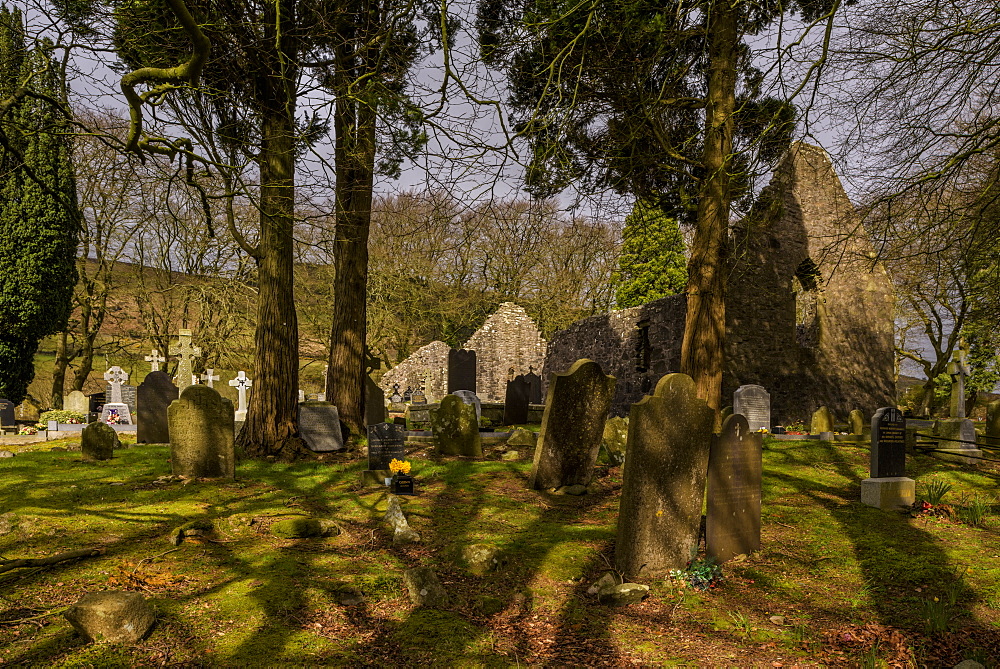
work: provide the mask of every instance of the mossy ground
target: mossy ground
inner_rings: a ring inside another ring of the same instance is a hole
[[[346,460],[293,464],[241,463],[236,482],[183,481],[169,477],[168,447],[138,446],[118,451],[112,461],[87,463],[75,452],[47,452],[55,443],[36,445],[0,463],[0,557],[41,557],[76,548],[103,547],[103,556],[42,568],[0,573],[0,664],[103,667],[166,664],[237,666],[284,665],[506,666],[523,664],[580,665],[886,666],[884,662],[947,667],[972,656],[989,665],[1000,655],[1000,538],[994,517],[978,528],[951,519],[886,513],[860,505],[860,481],[867,476],[867,450],[843,443],[768,442],[764,454],[762,551],[725,565],[725,579],[719,588],[699,593],[672,581],[653,582],[649,599],[622,610],[600,607],[585,590],[612,563],[621,469],[600,468],[594,494],[576,498],[526,490],[529,461],[443,459],[411,455],[421,495],[406,500],[405,513],[424,542],[397,549],[380,515],[386,500],[384,488],[364,488],[357,482],[361,463]],[[58,612],[88,591],[132,588],[152,599],[159,621],[148,639],[134,646],[85,645]],[[999,471],[988,464],[976,469],[917,456],[908,467],[918,486],[937,477],[955,485],[946,502],[995,494]],[[448,610],[413,609],[401,583],[403,569],[422,564],[433,566],[453,598]],[[337,537],[281,540],[267,531],[272,522],[298,514],[336,519],[344,531]],[[506,565],[481,578],[462,571],[461,547],[475,542],[500,546]],[[197,519],[213,521],[215,534],[173,545],[167,542],[174,528]],[[345,589],[364,594],[362,604],[341,605]]]

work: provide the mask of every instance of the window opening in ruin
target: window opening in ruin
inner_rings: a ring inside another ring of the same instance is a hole
[[[636,354],[636,371],[642,373],[648,371],[651,363],[652,348],[649,336],[650,321],[646,320],[638,322],[637,327],[639,331]]]
[[[796,338],[800,346],[807,347],[817,347],[819,342],[819,305],[823,299],[820,287],[821,275],[819,268],[811,258],[806,258],[798,267],[792,280],[792,288],[795,298]]]

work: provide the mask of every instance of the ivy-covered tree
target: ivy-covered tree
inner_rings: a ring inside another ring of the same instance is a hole
[[[33,358],[41,338],[60,331],[68,319],[76,276],[75,260],[79,226],[69,137],[67,127],[63,78],[46,45],[28,50],[20,11],[0,5],[0,100],[15,100],[0,120],[0,396],[15,402],[23,401],[34,375]]]
[[[681,293],[687,284],[687,273],[684,238],[677,222],[657,206],[637,200],[631,213],[626,217],[618,271],[614,274],[616,305],[620,308],[638,306],[660,298]]]

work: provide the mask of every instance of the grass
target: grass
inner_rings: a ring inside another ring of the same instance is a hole
[[[846,443],[768,441],[764,453],[762,551],[723,565],[724,581],[712,591],[696,591],[675,579],[653,582],[649,599],[619,610],[599,606],[586,588],[612,566],[621,469],[600,467],[593,495],[555,496],[525,489],[531,458],[518,461],[439,459],[410,454],[421,494],[405,501],[405,514],[424,542],[397,548],[380,517],[387,499],[383,488],[362,488],[357,482],[361,463],[342,459],[294,464],[240,463],[236,482],[181,481],[170,477],[166,446],[140,446],[119,450],[110,462],[86,463],[73,451],[47,451],[70,440],[24,447],[17,457],[0,461],[0,557],[40,557],[75,548],[102,546],[104,555],[45,568],[0,574],[0,665],[133,666],[145,664],[451,666],[581,665],[725,665],[820,664],[835,666],[953,665],[968,657],[1000,658],[1000,545],[992,507],[984,504],[978,525],[945,517],[886,513],[860,505],[860,481],[867,476],[868,451]],[[142,592],[156,607],[159,620],[150,637],[135,646],[87,645],[76,636],[58,611],[89,591],[128,588]],[[921,491],[933,480],[949,483],[958,498],[983,499],[997,487],[998,470],[974,469],[917,456],[907,464]],[[453,598],[448,610],[414,609],[401,583],[404,568],[432,565]],[[270,524],[296,515],[332,518],[344,529],[338,537],[282,540],[269,533]],[[464,570],[460,548],[477,542],[498,546],[504,559],[500,570],[479,578]],[[187,540],[175,548],[167,539],[174,528],[194,521],[209,521],[215,529],[211,540]],[[350,593],[361,593],[362,603],[342,604]]]

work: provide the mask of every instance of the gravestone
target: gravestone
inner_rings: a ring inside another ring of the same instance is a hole
[[[865,424],[864,415],[859,409],[855,409],[850,412],[848,420],[852,435],[861,436],[865,434]]]
[[[129,413],[133,420],[137,420],[137,386],[123,383],[120,388],[120,395],[122,403],[126,404],[129,409]],[[110,397],[114,394],[110,385],[105,388],[106,396]]]
[[[162,371],[155,371],[148,374],[137,389],[138,406],[137,419],[137,443],[170,443],[167,415],[168,406],[179,397],[179,390],[171,381],[169,374]]]
[[[337,407],[330,403],[317,401],[299,403],[299,431],[301,437],[309,449],[315,452],[329,452],[344,450],[344,441]]]
[[[1000,400],[988,403],[985,430],[986,437],[993,437],[991,445],[1000,445]]]
[[[128,373],[124,372],[120,366],[112,366],[104,373],[103,378],[109,382],[109,391],[105,391],[109,399],[104,405],[100,421],[105,423],[112,422],[116,424],[133,425],[131,407],[123,401],[122,387],[129,377]]]
[[[627,446],[628,422],[628,417],[609,417],[605,424],[602,437],[602,445],[608,464],[615,466],[621,466],[625,460]]]
[[[906,428],[906,420],[901,411],[894,407],[887,407],[877,410],[871,422],[870,478],[862,480],[861,501],[866,505],[885,510],[911,506],[915,498],[915,482],[905,476]]]
[[[396,425],[385,423],[369,425],[367,429],[368,441],[368,471],[389,470],[389,463],[394,459],[405,460],[405,436],[402,430]]]
[[[541,377],[533,372],[533,367],[529,367],[529,373],[524,375],[529,387],[528,394],[529,404],[541,404],[543,400],[541,388]]]
[[[763,386],[750,384],[741,386],[734,392],[732,413],[745,416],[750,432],[757,432],[763,429],[770,431],[771,427],[770,412],[770,395]]]
[[[220,376],[214,374],[215,369],[209,368],[211,369],[206,369],[206,372],[200,375],[200,380],[204,382],[209,388],[214,388],[214,381],[218,381],[220,378]]]
[[[252,380],[247,377],[245,371],[238,371],[237,377],[229,381],[228,385],[236,388],[238,395],[238,405],[234,415],[237,422],[244,422],[246,418],[247,408],[247,393],[249,388],[252,387]]]
[[[834,428],[834,418],[831,412],[826,406],[822,406],[813,413],[811,421],[810,433],[814,434],[831,433]]]
[[[426,395],[423,390],[418,388],[418,389],[414,391],[411,397],[411,403],[417,405],[427,405],[427,399]]]
[[[478,396],[474,392],[466,390],[460,390],[450,393],[458,397],[465,403],[474,406],[478,426],[481,420],[482,413],[481,402]]]
[[[179,398],[171,403],[168,410],[172,474],[181,476],[211,478],[234,478],[235,472],[234,427],[234,409],[231,401],[220,396],[217,390],[201,385],[191,385],[182,392]]]
[[[762,465],[763,434],[752,430],[744,416],[738,413],[727,418],[722,427],[721,434],[713,439],[709,453],[708,470],[706,532],[706,553],[720,565],[737,555],[750,553],[760,549]]]
[[[950,417],[953,419],[966,417],[965,396],[965,380],[971,372],[968,362],[968,347],[963,338],[960,342],[958,351],[954,352],[952,360],[948,364],[947,370],[952,379],[950,403]]]
[[[198,382],[193,374],[193,358],[201,356],[201,348],[192,345],[192,331],[188,329],[179,329],[178,340],[174,348],[169,351],[169,355],[173,355],[179,358],[177,370],[177,384],[181,393],[187,387]]]
[[[158,349],[153,349],[150,356],[145,356],[144,360],[151,363],[151,372],[160,371],[160,364],[166,362],[166,358],[162,357]]]
[[[615,390],[615,377],[604,374],[599,364],[591,360],[581,359],[572,365],[566,374],[551,374],[543,417],[528,487],[535,489],[548,489],[574,485],[587,485],[591,482],[603,435],[603,431]]]
[[[648,579],[664,575],[671,569],[683,569],[697,552],[711,441],[713,437],[715,414],[704,400],[697,397],[693,380],[685,374],[670,374],[661,378],[651,396],[647,396],[631,406],[619,513],[615,555],[616,569],[628,579]]]
[[[404,403],[408,403],[411,402],[412,398],[413,391],[411,387],[407,387],[403,394],[402,398]]]
[[[388,401],[393,404],[398,404],[403,403],[403,398],[399,391],[399,384],[393,384],[393,392]]]
[[[530,386],[524,375],[519,375],[507,382],[506,388],[503,421],[505,425],[522,425],[528,423],[528,410]]]
[[[74,390],[63,397],[63,406],[65,410],[79,413],[87,417],[90,412],[90,405],[89,400],[83,392],[78,390]]]
[[[384,394],[382,390],[367,374],[365,378],[366,392],[366,400],[365,409],[366,425],[373,425],[384,423],[386,419],[386,411]]]
[[[451,349],[448,355],[448,376],[447,391],[450,395],[459,390],[465,390],[475,393],[477,388],[476,383],[476,354],[475,350]]]
[[[111,459],[115,448],[120,446],[117,434],[113,428],[102,422],[96,422],[86,425],[81,434],[81,448],[82,454],[85,459],[98,461]]]
[[[15,405],[10,401],[6,399],[0,399],[0,426],[15,426]]]
[[[482,443],[478,427],[478,421],[474,405],[466,403],[459,397],[453,394],[447,396],[442,400],[438,409],[431,412],[431,426],[436,439],[438,453],[445,455],[457,455],[473,457],[483,457]]]
[[[941,459],[971,464],[977,463],[982,456],[982,450],[977,447],[977,435],[974,424],[968,418],[950,418],[936,421],[934,425],[933,433],[939,439],[933,456]]]

